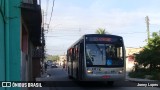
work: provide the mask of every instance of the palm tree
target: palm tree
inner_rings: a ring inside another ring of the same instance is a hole
[[[110,34],[104,30],[106,29],[101,28],[98,28],[96,31],[97,34]]]

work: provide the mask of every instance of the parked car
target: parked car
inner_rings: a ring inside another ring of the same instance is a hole
[[[52,68],[58,68],[56,64],[52,64],[51,67]]]
[[[50,66],[54,63],[53,62],[52,60],[48,60],[47,63],[48,66]]]

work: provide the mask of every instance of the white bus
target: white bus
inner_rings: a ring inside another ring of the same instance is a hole
[[[88,34],[83,36],[76,42],[67,50],[67,66],[68,74],[69,78],[74,78],[81,81],[106,81],[110,84],[113,85],[114,81],[124,80],[125,78],[125,66],[126,62],[125,57],[125,49],[123,41],[123,38],[120,36],[104,34]]]

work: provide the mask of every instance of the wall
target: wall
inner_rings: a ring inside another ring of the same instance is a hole
[[[134,65],[134,60],[135,62],[134,58],[134,55],[132,54],[137,53],[138,53],[142,50],[144,49],[142,48],[126,48],[126,57],[127,55],[126,62],[126,70],[129,72],[133,69]]]
[[[32,54],[33,46],[33,45],[31,41],[29,39],[28,43],[29,41],[28,46],[28,50],[29,48],[28,53],[28,57],[27,66],[28,72],[27,70],[28,74],[28,81],[32,81],[32,60],[33,52]]]
[[[33,72],[33,78],[31,79],[36,80],[36,77],[40,77],[40,73],[41,67],[39,58],[36,59],[35,57],[32,62],[33,66],[32,69],[33,67],[32,71],[33,69],[32,74]]]
[[[62,55],[60,56],[59,57],[59,62],[58,60],[59,65],[63,66],[61,65],[63,65],[63,61],[66,60],[66,55]]]
[[[6,30],[5,29],[6,33],[6,53],[7,57],[6,55],[7,67],[7,80],[10,80],[17,81],[15,80],[19,81],[20,79],[20,68],[21,58],[20,41],[20,34],[21,28],[20,15],[20,11],[21,7],[20,9],[19,7],[21,3],[19,2],[22,0],[13,0],[12,2],[9,0],[5,0],[6,2],[6,13],[8,13],[6,17],[7,17]],[[10,7],[7,7],[8,6]]]
[[[28,31],[26,27],[23,22],[23,20],[21,17],[21,22],[23,23],[22,26],[21,39],[21,52],[22,50],[21,55],[21,59],[22,57],[21,62],[21,80],[23,81],[27,81],[28,79],[27,74],[28,76],[28,71],[26,63],[27,65],[28,61]]]
[[[20,81],[20,65],[21,61],[20,42],[20,34],[21,28],[20,15],[20,11],[21,7],[20,9],[19,7],[21,3],[21,0],[1,0],[0,3],[0,72],[1,70],[0,77],[0,81]],[[21,88],[0,88],[2,90],[10,90],[10,89],[14,90],[18,90]]]
[[[4,23],[3,18],[5,18],[1,15],[5,12],[1,9],[3,9],[3,6],[1,6],[0,7],[0,8],[2,11],[0,14],[0,71],[3,73],[0,73],[0,81],[4,81],[5,79],[5,53],[4,55],[5,49],[4,51],[5,46],[4,43],[5,43],[4,40],[5,35],[4,37],[5,34],[4,31],[5,26],[4,28]],[[0,2],[0,5],[1,5],[1,3],[2,3],[5,1],[3,1],[1,2]]]

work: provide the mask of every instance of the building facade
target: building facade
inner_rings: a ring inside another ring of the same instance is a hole
[[[44,44],[42,42],[42,34],[43,32],[41,28],[42,17],[41,14],[40,0],[1,0],[0,5],[0,63],[0,69],[1,73],[0,74],[0,81],[31,81],[35,79],[35,77],[41,76],[40,75],[40,71],[41,65],[40,67],[40,62],[43,61],[44,55],[43,56],[44,47],[43,49]],[[18,90],[21,88],[3,88],[0,90],[10,90],[10,89],[14,90]]]
[[[42,41],[41,39],[42,35],[43,31],[42,33],[41,23],[42,21],[41,8],[37,0],[22,0],[21,9],[21,20],[22,24],[21,24],[22,29],[21,38],[21,45],[22,51],[21,49],[22,57],[21,61],[22,63],[21,67],[22,71],[21,73],[22,79],[23,80],[27,81],[31,81],[35,80],[36,77],[40,77],[40,68],[41,70],[40,62],[42,61],[43,57]]]
[[[66,55],[60,55],[59,57],[59,61],[58,62],[61,67],[64,63],[65,62],[66,64],[67,59]]]
[[[126,70],[129,72],[132,70],[135,62],[135,59],[134,54],[138,54],[139,52],[143,50],[143,48],[135,48],[130,47],[126,48],[126,58],[127,56],[126,61]]]
[[[21,1],[19,0],[15,0],[12,2],[9,0],[1,0],[0,5],[0,63],[0,72],[1,70],[0,77],[0,81],[17,81],[21,80],[21,74],[20,76],[21,68],[21,49],[20,44],[21,40],[20,36],[21,30],[21,12],[19,7],[21,3]],[[3,88],[0,90],[8,90],[11,88]],[[13,88],[13,90],[20,90],[17,88]]]

